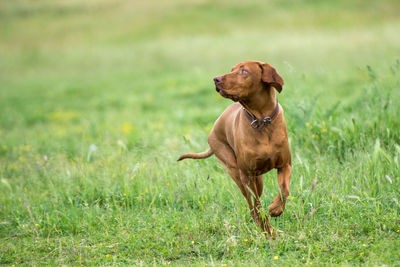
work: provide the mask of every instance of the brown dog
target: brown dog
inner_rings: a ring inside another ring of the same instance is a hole
[[[236,183],[247,201],[253,218],[267,236],[273,235],[274,230],[269,221],[268,217],[260,214],[261,207],[260,199],[263,189],[263,183],[262,174],[277,168],[278,182],[280,189],[277,195],[269,207],[270,216],[279,216],[284,211],[286,200],[289,194],[289,187],[291,172],[291,158],[286,125],[282,109],[278,103],[275,94],[275,88],[280,94],[284,81],[270,64],[254,61],[247,61],[235,65],[230,73],[214,78],[216,90],[222,96],[240,103],[233,103],[225,110],[217,120],[208,137],[209,149],[205,152],[184,154],[177,161],[187,158],[200,159],[206,158],[214,154],[223,165],[228,173]]]

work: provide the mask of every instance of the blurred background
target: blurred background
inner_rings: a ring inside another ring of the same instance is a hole
[[[398,1],[324,1],[194,1],[120,1],[116,0],[82,1],[29,1],[1,1],[0,8],[0,73],[1,105],[0,122],[3,130],[10,140],[19,143],[28,139],[31,133],[48,144],[41,149],[53,151],[54,147],[61,146],[69,155],[79,154],[81,144],[74,141],[83,135],[90,144],[106,131],[132,134],[123,142],[137,146],[156,144],[155,140],[147,140],[146,134],[154,135],[162,131],[171,133],[164,137],[172,139],[193,130],[193,124],[209,129],[215,119],[230,102],[218,96],[214,91],[212,80],[214,76],[228,72],[233,65],[244,60],[261,60],[274,65],[286,82],[280,101],[294,100],[289,105],[305,109],[307,102],[317,96],[316,107],[326,107],[341,102],[348,102],[362,91],[362,83],[368,80],[367,64],[377,68],[386,68],[395,63],[400,51]],[[159,128],[157,132],[147,130],[152,127]],[[64,144],[55,141],[59,136]],[[176,126],[180,130],[171,132]]]
[[[282,98],[304,99],[318,95],[320,105],[330,104],[337,100],[346,101],[359,93],[361,88],[351,87],[355,83],[366,79],[366,64],[378,68],[394,63],[399,52],[400,42],[398,37],[399,21],[398,15],[399,1],[337,1],[333,4],[327,1],[180,1],[70,1],[2,1],[0,8],[1,30],[1,126],[8,128],[23,124],[32,125],[66,119],[78,120],[80,126],[103,123],[113,128],[118,123],[138,121],[137,129],[161,119],[181,123],[190,126],[193,120],[203,125],[210,122],[229,102],[213,92],[212,77],[228,71],[234,64],[246,60],[266,61],[275,66],[286,82]],[[57,129],[70,130],[65,123]]]
[[[0,4],[0,172],[2,184],[0,233],[4,238],[16,232],[37,237],[37,247],[30,247],[29,238],[22,237],[8,241],[7,253],[0,257],[3,263],[21,262],[34,258],[56,240],[68,247],[74,245],[61,236],[92,234],[92,240],[104,255],[110,255],[105,245],[97,244],[96,233],[107,239],[108,227],[113,227],[131,243],[133,250],[118,248],[125,253],[149,260],[175,254],[184,260],[195,255],[176,252],[173,248],[186,249],[184,240],[207,239],[210,233],[203,229],[201,222],[213,222],[217,229],[227,229],[223,217],[239,221],[238,225],[251,225],[244,200],[216,160],[190,161],[179,165],[174,163],[179,154],[206,150],[206,138],[215,120],[231,102],[215,93],[212,78],[229,71],[236,63],[247,60],[265,61],[274,66],[286,82],[279,100],[285,110],[294,160],[293,195],[317,206],[323,200],[333,205],[347,194],[357,194],[354,188],[361,188],[371,196],[379,197],[385,189],[387,200],[375,204],[387,210],[399,208],[391,202],[396,193],[391,185],[399,182],[395,178],[400,147],[398,114],[400,54],[400,1],[346,0],[231,1],[191,0],[147,1],[95,0],[2,0]],[[153,213],[166,214],[184,225],[186,235],[170,238],[175,232]],[[270,174],[266,180],[264,207],[276,193],[276,174]],[[210,242],[204,258],[207,263],[208,253],[222,260],[240,255],[233,248],[223,256],[211,249],[220,246]],[[75,262],[77,253],[65,251],[61,245],[52,252],[55,259]],[[287,206],[295,213],[309,212],[309,204],[294,200]],[[221,242],[225,235],[247,233],[245,226],[238,232],[211,231],[215,236],[212,242]],[[303,189],[311,186],[314,176],[326,181],[314,195]],[[337,229],[338,221],[332,219],[329,208],[326,217],[316,224]],[[356,214],[366,210],[375,218],[377,210],[353,206],[340,212]],[[289,232],[299,232],[297,221],[280,227]],[[299,259],[311,251],[301,247],[289,259]],[[141,224],[139,217],[155,222],[155,226]],[[115,212],[127,217],[115,224]],[[360,224],[376,223],[357,219],[351,227]],[[189,227],[195,219],[200,225],[196,231]],[[18,254],[24,245],[31,251],[25,255]],[[113,210],[110,216],[93,207]],[[93,257],[98,252],[77,248]],[[118,213],[121,207],[128,207],[130,213]],[[317,229],[317,225],[303,224],[308,229]],[[295,237],[282,240],[294,245]],[[136,239],[139,231],[147,240]],[[316,254],[312,254],[320,262],[327,262]],[[208,213],[219,215],[204,220]],[[392,250],[387,249],[389,265]],[[159,248],[149,252],[144,247]],[[373,232],[378,238],[383,232]],[[48,235],[54,241],[44,241]],[[173,244],[166,240],[179,240]],[[210,180],[198,179],[211,176]]]

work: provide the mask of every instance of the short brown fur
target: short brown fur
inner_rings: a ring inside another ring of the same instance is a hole
[[[284,210],[286,201],[289,194],[289,186],[291,174],[291,155],[288,140],[287,130],[282,108],[280,107],[278,114],[271,124],[260,130],[250,127],[250,121],[243,109],[244,108],[259,119],[269,116],[274,110],[277,103],[275,91],[281,92],[284,81],[271,65],[257,61],[247,61],[237,64],[230,73],[214,78],[216,89],[223,97],[229,98],[238,103],[231,104],[220,116],[216,121],[208,137],[209,148],[206,152],[185,154],[178,159],[193,158],[199,159],[208,157],[214,154],[238,186],[248,203],[252,217],[267,237],[274,236],[274,230],[269,221],[268,217],[260,214],[261,207],[260,199],[263,189],[262,173],[263,174],[273,169],[277,169],[278,182],[280,189],[269,207],[270,216],[280,216]]]

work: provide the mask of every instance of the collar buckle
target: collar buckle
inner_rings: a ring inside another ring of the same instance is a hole
[[[254,119],[251,123],[250,126],[255,129],[256,129],[260,126],[258,124],[259,120],[258,119]]]
[[[262,119],[259,119],[253,115],[243,107],[245,114],[251,121],[251,125],[250,123],[251,128],[256,129],[260,131],[264,128],[270,125],[271,125],[272,121],[276,118],[279,112],[279,105],[277,100],[277,102],[274,111],[268,116]]]

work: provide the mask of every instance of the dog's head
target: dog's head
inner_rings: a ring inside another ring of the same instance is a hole
[[[253,95],[261,87],[269,88],[274,87],[280,94],[284,82],[282,78],[272,66],[267,63],[256,61],[246,61],[238,64],[233,67],[231,72],[214,78],[216,90],[221,96],[237,101],[241,100]]]

